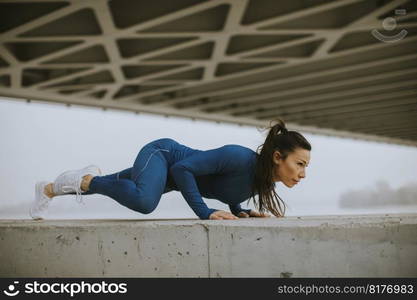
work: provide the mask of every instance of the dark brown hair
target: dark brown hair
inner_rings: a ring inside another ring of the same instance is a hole
[[[281,157],[285,160],[289,154],[299,148],[305,149],[310,151],[312,147],[308,141],[299,133],[295,131],[288,131],[283,120],[278,118],[270,122],[270,126],[265,128],[270,130],[269,131],[264,143],[259,146],[256,151],[257,155],[253,185],[252,186],[252,196],[256,209],[260,212],[264,212],[267,210],[277,217],[283,217],[285,213],[285,203],[278,195],[275,190],[275,183],[273,180],[273,155],[274,151],[278,151],[281,153]],[[258,195],[258,203],[254,198],[256,192]],[[275,125],[271,126],[273,121],[276,121]]]

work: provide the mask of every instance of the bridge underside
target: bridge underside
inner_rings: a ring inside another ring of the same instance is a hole
[[[310,132],[417,146],[417,0],[317,0],[313,1],[297,0],[278,1],[272,0],[167,0],[137,1],[124,0],[104,1],[0,0],[0,96],[120,109],[258,126],[268,125],[271,119],[282,117],[290,128]]]

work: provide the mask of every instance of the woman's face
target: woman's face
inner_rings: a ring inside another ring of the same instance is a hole
[[[280,181],[288,187],[290,188],[296,185],[301,179],[306,177],[305,169],[308,165],[310,161],[310,151],[305,149],[300,148],[296,148],[293,152],[289,154],[284,161],[279,151],[275,151],[273,155],[274,168],[273,169],[273,178],[274,182]]]

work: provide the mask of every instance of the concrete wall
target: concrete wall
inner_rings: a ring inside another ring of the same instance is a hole
[[[7,277],[369,277],[417,277],[417,214],[397,215],[374,215],[295,217],[260,219],[253,218],[249,219],[214,221],[190,220],[49,220],[43,221],[21,220],[0,220],[0,277]]]

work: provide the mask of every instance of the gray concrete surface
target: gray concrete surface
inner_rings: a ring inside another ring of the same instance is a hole
[[[417,277],[417,214],[394,214],[388,215],[314,216],[261,219],[256,218],[235,220],[204,221],[191,219],[178,220],[46,220],[42,221],[22,220],[0,220],[0,277],[7,277],[369,277]]]

